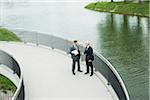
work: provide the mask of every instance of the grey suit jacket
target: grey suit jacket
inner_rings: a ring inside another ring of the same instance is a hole
[[[76,48],[73,44],[70,48],[69,52],[71,55],[72,59],[76,61],[79,60],[81,55],[80,55],[80,50],[78,45],[75,45],[78,47]],[[79,53],[79,54],[75,55],[71,52],[75,50],[77,50]]]

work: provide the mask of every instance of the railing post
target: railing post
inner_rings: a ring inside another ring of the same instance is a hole
[[[38,33],[36,33],[36,46],[40,45],[38,43]]]
[[[108,86],[112,84],[108,81],[107,86],[108,84]]]
[[[26,44],[25,37],[25,32],[21,33],[24,35],[22,35],[23,37],[23,43]]]

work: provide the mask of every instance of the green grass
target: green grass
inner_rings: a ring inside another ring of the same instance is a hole
[[[4,91],[9,90],[7,91],[12,91],[14,93],[16,91],[16,87],[15,86],[9,79],[4,76],[0,74],[0,90]]]
[[[108,12],[120,14],[133,15],[147,17],[149,17],[149,3],[147,2],[142,3],[138,4],[140,3],[125,2],[97,2],[95,3],[91,3],[86,6],[85,7],[85,8],[101,12]]]
[[[18,42],[21,41],[15,34],[7,29],[3,28],[0,28],[0,41],[14,41]]]

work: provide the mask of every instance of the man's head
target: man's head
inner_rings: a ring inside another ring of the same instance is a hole
[[[79,42],[76,40],[74,40],[73,43],[76,44]]]
[[[88,41],[85,42],[86,47],[89,46],[90,46],[90,42]]]

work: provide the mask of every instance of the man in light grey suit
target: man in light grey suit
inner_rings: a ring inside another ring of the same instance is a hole
[[[80,69],[80,55],[81,57],[80,50],[78,45],[78,41],[76,39],[75,41],[74,39],[73,44],[70,48],[70,51],[69,52],[71,55],[73,63],[72,66],[72,72],[74,76],[75,74],[75,66],[77,62],[78,67],[78,71],[81,72],[82,72]]]

